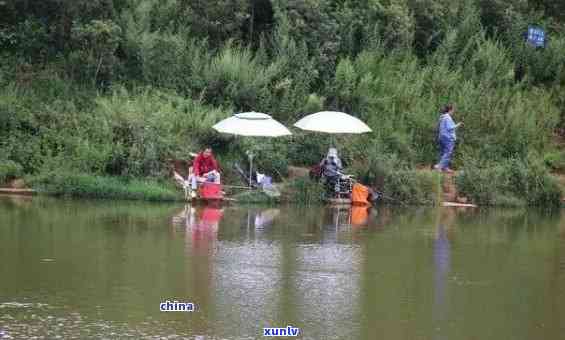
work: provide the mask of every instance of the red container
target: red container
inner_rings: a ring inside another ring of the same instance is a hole
[[[204,182],[199,186],[198,190],[200,198],[207,199],[223,199],[222,186],[221,184],[218,184],[210,182]]]

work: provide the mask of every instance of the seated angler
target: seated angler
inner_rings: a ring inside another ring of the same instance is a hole
[[[338,156],[337,149],[333,148],[329,148],[327,155],[321,162],[320,164],[322,175],[324,178],[330,189],[334,190],[337,183],[340,175],[343,168],[342,162]]]
[[[191,193],[192,197],[196,196],[197,183],[209,182],[220,183],[220,175],[218,163],[214,157],[212,153],[211,147],[206,147],[203,152],[199,153],[195,159],[193,165],[193,171],[189,178],[191,185],[192,192]]]

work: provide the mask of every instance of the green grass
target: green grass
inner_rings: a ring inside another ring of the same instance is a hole
[[[141,180],[133,179],[126,179],[115,177],[96,176],[84,174],[58,174],[51,176],[44,176],[31,178],[31,186],[41,192],[48,194],[75,197],[93,198],[114,199],[125,199],[155,201],[179,201],[184,199],[182,193],[171,185],[148,179]]]
[[[285,184],[282,189],[282,199],[286,202],[298,203],[305,205],[311,205],[320,204],[324,198],[324,189],[323,185],[316,181],[311,180],[306,177],[304,178],[297,178]]]
[[[13,161],[9,160],[0,160],[0,184],[3,184],[12,179],[19,177],[23,174],[23,167],[19,164]]]

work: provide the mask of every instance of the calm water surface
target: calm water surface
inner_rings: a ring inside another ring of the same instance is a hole
[[[176,204],[157,204],[103,201],[71,201],[40,198],[22,199],[0,197],[0,339],[262,339],[263,327],[299,327],[301,339],[565,339],[565,220],[562,212],[549,213],[521,210],[485,210],[459,211],[451,208],[349,209],[286,207],[255,207],[197,208]],[[159,312],[159,304],[167,299],[195,303],[196,312]]]

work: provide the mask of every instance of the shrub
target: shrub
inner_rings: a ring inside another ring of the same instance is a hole
[[[542,163],[531,158],[525,160],[511,159],[497,164],[489,163],[482,163],[468,161],[465,168],[456,179],[456,182],[459,192],[469,197],[476,203],[484,205],[498,205],[503,204],[522,205],[524,202],[529,205],[546,206],[558,206],[561,198],[561,191],[557,182],[548,172]]]
[[[293,181],[286,183],[282,192],[283,201],[298,203],[306,205],[318,204],[323,201],[325,193],[325,188],[321,183],[311,180],[308,178],[295,178]]]
[[[393,204],[404,203],[426,205],[438,204],[438,190],[441,190],[441,178],[437,176],[437,173],[427,170],[415,170],[396,156],[367,149],[369,156],[367,163],[361,162],[354,163],[352,170],[360,181],[380,191],[386,196],[386,200]]]
[[[15,178],[19,177],[23,175],[23,168],[20,164],[10,160],[0,160],[0,184],[6,183],[8,181]]]
[[[250,111],[256,109],[258,106],[260,98],[269,95],[269,86],[275,78],[280,73],[280,65],[277,63],[272,63],[268,65],[263,65],[257,60],[249,49],[240,48],[227,44],[211,61],[209,65],[200,70],[202,77],[207,87],[203,90],[208,101],[217,105],[234,105],[238,111]]]
[[[151,88],[140,88],[130,91],[123,88],[117,88],[110,96],[100,97],[97,101],[96,116],[104,117],[103,125],[110,130],[108,138],[112,144],[111,155],[106,167],[106,171],[113,174],[132,176],[163,176],[166,169],[168,157],[186,159],[189,153],[198,151],[202,145],[213,144],[213,139],[218,136],[211,128],[213,124],[225,117],[228,113],[221,108],[211,108],[193,100],[181,97],[170,92],[156,90]]]
[[[551,151],[553,152],[549,152],[544,155],[544,162],[546,166],[555,171],[559,171],[561,172],[565,170],[565,152],[561,151]]]

